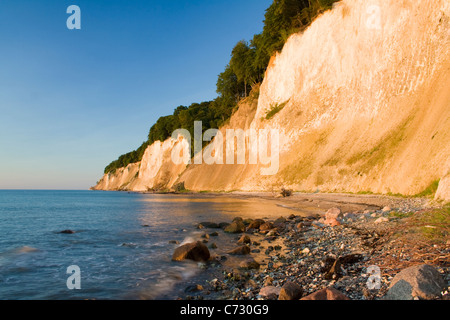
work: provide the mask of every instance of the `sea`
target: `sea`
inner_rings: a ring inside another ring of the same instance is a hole
[[[202,195],[146,194],[122,192],[88,191],[12,190],[0,190],[0,300],[172,300],[184,295],[184,291],[189,284],[203,283],[214,275],[206,273],[204,265],[192,262],[175,262],[171,260],[175,248],[184,243],[200,240],[205,233],[214,231],[197,229],[198,223],[206,221],[230,223],[235,216],[243,217],[257,215],[261,218],[268,214],[287,215],[289,210],[275,205],[271,206],[256,200],[222,196]],[[229,235],[221,232],[219,237],[212,239],[222,251],[217,253],[225,252],[236,243],[235,235]],[[74,233],[61,233],[69,229]]]

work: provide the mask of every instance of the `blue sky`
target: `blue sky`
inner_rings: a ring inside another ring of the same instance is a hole
[[[171,114],[176,106],[211,100],[216,97],[215,86],[218,75],[229,61],[231,49],[240,39],[250,40],[254,34],[262,32],[264,13],[273,0],[190,0],[84,0],[0,0],[0,189],[88,189],[100,178],[106,165],[120,155],[135,149],[146,139],[150,126],[161,116]],[[70,30],[66,28],[67,7],[74,4],[81,8],[81,30]]]

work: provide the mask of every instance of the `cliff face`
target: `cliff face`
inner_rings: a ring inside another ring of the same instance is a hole
[[[169,170],[170,174],[159,176],[170,186],[182,171],[181,179],[189,190],[277,190],[282,186],[304,191],[333,191],[417,194],[436,180],[441,179],[438,194],[441,199],[448,200],[450,140],[450,48],[450,3],[446,0],[383,1],[343,0],[332,10],[323,14],[303,33],[291,36],[280,54],[273,57],[260,90],[259,98],[243,101],[227,126],[221,129],[224,134],[227,129],[276,129],[280,134],[279,169],[275,175],[261,176],[262,164],[249,164],[247,151],[246,164],[235,165],[203,164]],[[131,165],[107,179],[103,178],[98,187],[129,181],[137,168]],[[165,167],[152,160],[146,164],[146,170],[139,171],[139,181],[145,180],[146,172]],[[147,184],[136,184],[139,188],[155,184],[153,179]],[[271,110],[273,117],[266,117]]]
[[[176,148],[184,146],[187,141],[181,138],[179,140],[169,139],[163,142],[157,141],[147,148],[141,162],[128,165],[126,168],[120,168],[113,173],[105,174],[95,187],[92,188],[95,190],[111,190],[116,191],[120,190],[137,191],[141,192],[156,189],[167,189],[173,186],[179,176],[186,168],[186,164],[174,165],[171,156],[173,150],[177,150]]]

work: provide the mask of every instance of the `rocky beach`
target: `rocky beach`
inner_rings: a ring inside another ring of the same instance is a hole
[[[192,260],[196,262],[207,280],[180,288],[179,299],[190,300],[373,300],[450,300],[450,207],[422,198],[403,198],[372,195],[328,194],[294,194],[289,197],[281,197],[268,194],[254,194],[234,193],[235,198],[255,198],[262,202],[274,202],[279,206],[292,209],[292,214],[285,216],[258,216],[258,212],[251,212],[248,216],[236,217],[227,222],[217,221],[200,222],[192,228],[198,236],[193,242],[181,245],[175,244],[172,261]],[[215,243],[222,237],[228,237],[226,243],[222,248]]]

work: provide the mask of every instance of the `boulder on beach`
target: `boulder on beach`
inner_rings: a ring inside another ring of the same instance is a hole
[[[298,300],[302,297],[303,293],[302,287],[299,285],[295,283],[288,281],[283,286],[280,291],[278,300]]]
[[[330,287],[315,292],[307,296],[300,299],[301,300],[350,300],[348,297],[341,292],[331,287]]]
[[[267,222],[265,223],[261,225],[260,224],[259,230],[262,231],[267,231],[273,229],[274,227],[273,223],[269,222]]]
[[[260,264],[256,261],[255,262],[254,258],[250,258],[241,262],[239,266],[242,269],[258,269],[260,268]]]
[[[72,230],[67,229],[67,230],[60,231],[59,233],[62,234],[75,234],[76,232]]]
[[[324,224],[334,227],[334,226],[338,226],[341,225],[341,221],[343,217],[343,215],[340,209],[338,208],[331,208],[326,212],[325,217]]]
[[[197,241],[197,242],[185,244],[175,249],[172,258],[173,261],[182,261],[186,259],[196,261],[207,261],[210,257],[210,253],[208,249],[201,241]]]
[[[391,283],[387,295],[383,298],[386,300],[412,300],[416,299],[427,300],[431,300],[439,297],[441,293],[446,287],[446,283],[440,273],[433,267],[429,265],[423,264],[407,268],[398,273],[393,279]]]

